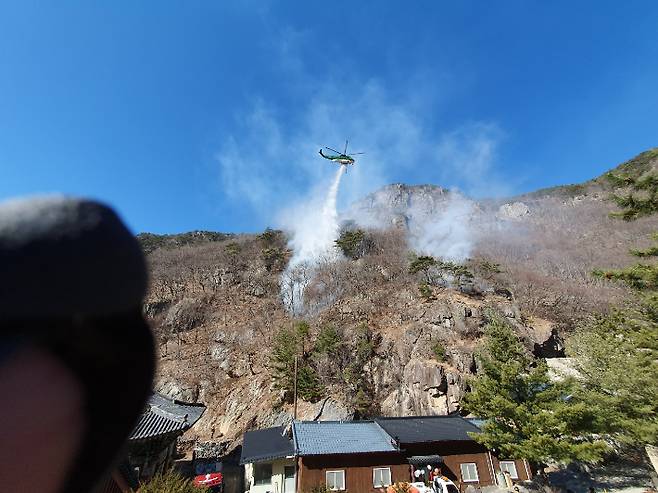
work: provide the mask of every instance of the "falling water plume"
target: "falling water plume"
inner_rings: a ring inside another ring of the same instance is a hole
[[[336,207],[338,190],[346,167],[341,164],[328,190],[324,201],[320,204],[305,204],[303,210],[296,211],[294,224],[291,225],[291,237],[289,243],[294,253],[287,267],[282,276],[281,293],[284,304],[288,310],[295,314],[299,313],[303,305],[303,297],[304,291],[313,277],[313,273],[319,261],[323,259],[332,259],[338,255],[333,242],[337,237],[339,228],[338,217]]]

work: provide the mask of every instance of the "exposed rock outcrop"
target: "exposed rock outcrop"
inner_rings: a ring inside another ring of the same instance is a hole
[[[343,258],[327,266],[313,286],[320,302],[305,315],[315,336],[323,326],[339,328],[354,360],[356,329],[363,325],[371,329],[375,342],[362,371],[368,398],[374,400],[376,410],[384,415],[443,414],[460,411],[467,378],[478,371],[477,352],[488,312],[494,312],[512,326],[530,353],[547,358],[557,372],[565,346],[561,336],[581,319],[624,299],[626,292],[619,286],[593,281],[590,272],[597,267],[619,267],[630,261],[626,250],[658,228],[655,216],[630,223],[613,221],[608,217],[613,205],[608,200],[600,178],[581,185],[553,188],[502,200],[469,201],[458,222],[434,224],[437,235],[468,222],[474,245],[463,265],[473,277],[469,283],[435,282],[408,271],[413,227],[437,220],[456,196],[454,192],[435,186],[389,185],[359,201],[342,216],[347,226],[377,226],[377,232],[369,231],[374,247],[359,260]],[[245,429],[288,423],[294,411],[283,392],[273,385],[271,353],[277,331],[294,323],[280,301],[280,274],[290,256],[283,233],[264,235],[179,234],[173,243],[152,235],[141,237],[149,254],[153,283],[144,309],[156,331],[160,355],[155,389],[180,400],[205,402],[209,409],[190,432],[193,438],[218,441],[226,451],[237,445]],[[297,417],[301,419],[348,419],[355,414],[355,382],[339,372],[324,380],[324,396],[316,402],[299,402]],[[657,166],[654,153],[645,164]],[[326,357],[325,366],[337,363]]]
[[[515,220],[520,220],[529,215],[530,211],[529,207],[523,202],[515,202],[511,203],[507,203],[500,206],[498,210],[497,217],[502,219]]]

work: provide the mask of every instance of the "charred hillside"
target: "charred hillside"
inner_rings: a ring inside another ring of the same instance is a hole
[[[281,290],[286,266],[291,256],[284,233],[269,230],[259,235],[188,234],[185,241],[166,237],[149,237],[147,250],[152,282],[145,309],[157,336],[159,352],[157,389],[173,397],[204,402],[209,409],[193,431],[201,439],[221,442],[230,449],[245,429],[289,421],[292,411],[288,387],[291,340],[296,340],[305,380],[299,416],[305,419],[335,419],[367,415],[442,414],[458,411],[468,375],[477,371],[476,351],[487,319],[494,314],[506,318],[530,350],[545,356],[560,354],[562,335],[581,319],[625,298],[626,291],[590,276],[593,268],[623,266],[631,261],[626,251],[658,228],[658,222],[650,218],[630,223],[608,218],[615,206],[607,200],[610,188],[601,177],[581,185],[546,190],[501,201],[470,202],[465,220],[474,233],[469,258],[459,263],[424,264],[412,255],[414,226],[441,214],[454,197],[441,187],[390,185],[359,202],[343,216],[343,231],[356,233],[343,238],[343,253],[336,261],[324,261],[309,278],[303,306],[293,317],[282,303]],[[619,168],[639,173],[658,164],[658,153],[654,149]]]

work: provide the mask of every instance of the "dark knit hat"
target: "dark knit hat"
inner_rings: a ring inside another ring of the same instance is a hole
[[[145,263],[139,244],[111,208],[93,201],[55,196],[7,201],[0,205],[0,271],[3,281],[0,285],[0,319],[24,318],[67,317],[75,314],[97,316],[124,312],[140,305],[147,289],[147,279]]]
[[[62,492],[89,492],[112,465],[141,412],[151,389],[154,366],[154,350],[151,332],[142,315],[141,304],[147,288],[146,264],[138,242],[111,208],[91,200],[55,196],[15,200],[0,204],[0,344],[8,341],[39,345],[57,355],[83,385],[86,421],[83,443]]]

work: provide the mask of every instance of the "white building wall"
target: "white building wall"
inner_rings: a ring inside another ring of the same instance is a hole
[[[295,466],[295,462],[294,459],[279,459],[271,462],[272,464],[272,476],[271,483],[267,485],[254,485],[253,464],[251,463],[245,465],[245,484],[248,493],[295,493],[288,491],[284,492],[284,466]]]

